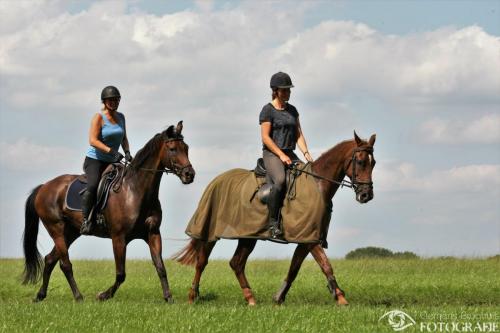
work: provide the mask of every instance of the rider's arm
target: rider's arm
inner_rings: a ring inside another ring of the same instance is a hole
[[[288,165],[292,163],[289,157],[285,154],[283,152],[275,143],[270,136],[271,128],[271,122],[262,122],[261,125],[261,136],[263,144],[272,152],[279,157],[282,162]]]
[[[304,156],[304,157],[308,162],[312,162],[313,160],[311,155],[309,151],[308,150],[306,141],[302,131],[299,119],[297,117],[297,135],[298,139],[297,140],[297,144],[299,148],[302,152]]]
[[[121,145],[122,147],[124,152],[130,152],[129,142],[128,141],[126,127],[125,118],[122,114],[123,119],[124,129],[124,136]]]
[[[96,113],[92,119],[91,122],[89,133],[89,144],[97,149],[101,150],[105,153],[109,153],[111,150],[111,148],[107,146],[101,141],[99,139],[99,134],[101,130],[102,126],[102,118],[100,114]]]

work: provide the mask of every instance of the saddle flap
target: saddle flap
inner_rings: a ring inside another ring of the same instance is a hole
[[[272,186],[272,184],[266,183],[264,183],[258,190],[256,195],[258,199],[259,199],[261,203],[266,204],[268,203],[268,200],[271,192]]]
[[[78,176],[77,179],[80,182],[84,184],[87,184],[87,178],[86,174],[82,174]]]
[[[253,170],[256,176],[259,177],[266,177],[266,170],[263,158],[259,158],[257,161],[257,164],[254,170]]]
[[[115,191],[119,191],[118,187],[115,188],[115,184],[121,181],[121,176],[123,176],[123,167],[121,164],[117,165],[113,164],[108,167],[103,173],[100,180],[97,193],[97,199],[95,205],[98,211],[102,211],[106,205],[110,190],[112,187]],[[87,178],[85,174],[76,177],[68,187],[65,198],[66,206],[69,210],[82,211],[81,195],[86,191],[87,185]]]

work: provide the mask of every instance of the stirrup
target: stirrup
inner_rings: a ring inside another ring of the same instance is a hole
[[[269,240],[275,242],[285,244],[289,243],[283,237],[284,235],[281,229],[277,226],[272,226],[269,228],[270,234]]]

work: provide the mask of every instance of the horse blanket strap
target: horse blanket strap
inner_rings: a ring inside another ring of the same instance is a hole
[[[268,207],[259,200],[250,200],[255,194],[255,189],[264,182],[266,178],[256,177],[253,171],[242,169],[232,169],[214,178],[204,191],[197,208],[186,229],[186,233],[193,238],[209,241],[215,241],[221,238],[233,239],[240,238],[268,239],[269,235],[268,226]],[[302,243],[321,243],[326,228],[322,228],[328,208],[322,197],[314,177],[304,173],[294,179],[296,188],[294,200],[285,200],[281,212],[285,239],[289,242]],[[309,165],[306,169],[310,169]]]
[[[308,164],[304,164],[303,166],[300,166],[287,170],[287,196],[288,200],[294,200],[296,196],[296,181],[297,179],[306,168]]]

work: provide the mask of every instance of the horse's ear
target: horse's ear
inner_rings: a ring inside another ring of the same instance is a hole
[[[179,121],[177,125],[176,130],[177,135],[180,135],[182,131],[183,127],[183,121],[181,121],[183,120]]]
[[[174,135],[175,130],[173,125],[171,125],[171,127],[170,125],[166,131],[165,131],[167,138],[171,138],[175,136]]]
[[[374,134],[370,137],[369,141],[369,145],[373,147],[374,144],[376,140],[376,134]]]
[[[354,137],[357,144],[357,146],[361,146],[363,142],[362,141],[357,134],[355,130],[354,131]]]

